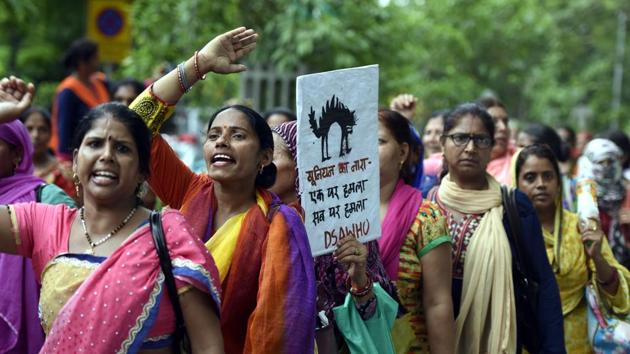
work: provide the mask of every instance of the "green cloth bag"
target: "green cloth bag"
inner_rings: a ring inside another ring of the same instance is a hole
[[[377,303],[376,313],[368,321],[363,321],[350,294],[347,294],[343,305],[333,308],[336,325],[343,336],[349,349],[351,354],[395,354],[391,332],[398,310],[398,303],[393,299],[382,289],[378,283],[374,283],[373,290]]]

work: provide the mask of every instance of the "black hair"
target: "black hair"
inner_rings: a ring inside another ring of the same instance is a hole
[[[570,148],[566,142],[565,144],[555,130],[546,125],[538,123],[534,123],[527,126],[522,132],[530,136],[534,144],[544,144],[548,146],[555,156],[558,161],[565,162],[570,158]]]
[[[213,122],[220,113],[229,109],[233,109],[238,111],[245,115],[258,138],[260,146],[260,152],[270,148],[273,152],[274,147],[272,131],[260,114],[254,110],[246,106],[240,105],[229,105],[217,110],[211,117],[209,121],[207,131],[209,131]],[[271,187],[275,182],[277,173],[277,169],[274,163],[272,162],[263,168],[263,171],[256,176],[255,186],[266,189]]]
[[[486,110],[495,107],[499,107],[507,111],[507,109],[505,105],[497,98],[492,96],[487,96],[489,97],[485,97],[478,99],[477,103],[486,109]]]
[[[460,119],[469,115],[480,119],[492,140],[492,144],[494,144],[495,126],[493,118],[490,115],[483,107],[475,103],[465,103],[458,106],[447,114],[444,119],[444,134],[448,133],[451,130],[458,124]]]
[[[137,95],[141,94],[144,90],[145,89],[145,85],[140,81],[132,78],[124,78],[116,82],[111,91],[111,96],[113,97],[117,90],[121,87],[127,86],[131,86],[133,88]]]
[[[80,120],[75,132],[73,142],[73,148],[78,150],[87,132],[91,130],[95,121],[106,116],[110,116],[124,125],[132,136],[138,152],[139,168],[141,174],[148,178],[150,173],[151,137],[151,133],[142,119],[137,113],[121,103],[115,102],[108,102],[100,105],[90,110],[86,116]]]
[[[390,132],[391,132],[398,144],[408,143],[409,151],[407,158],[404,162],[400,172],[400,178],[409,185],[413,185],[415,178],[415,169],[419,159],[423,157],[422,145],[416,142],[412,135],[410,122],[401,114],[395,111],[388,109],[380,109],[378,112],[379,121],[383,123]]]
[[[296,121],[297,117],[294,112],[287,108],[279,107],[277,107],[272,109],[265,112],[263,116],[264,120],[267,121],[272,115],[276,114],[283,115],[288,118],[288,121]]]
[[[613,131],[609,131],[601,135],[602,138],[607,139],[611,141],[621,149],[623,154],[624,158],[630,154],[630,140],[628,136],[622,131],[615,130]],[[630,167],[630,158],[623,161],[623,168],[626,169]]]
[[[494,145],[495,125],[492,117],[483,106],[477,103],[470,103],[461,104],[447,114],[444,119],[444,127],[443,134],[446,135],[459,123],[460,119],[466,116],[470,116],[481,119],[483,125],[492,141],[492,145]],[[448,172],[448,167],[446,163],[444,163],[440,177],[441,180]]]
[[[558,184],[561,188],[562,183],[560,169],[558,160],[555,155],[551,148],[546,144],[540,143],[536,143],[525,147],[521,150],[515,163],[516,183],[518,186],[518,179],[523,165],[529,157],[534,156],[539,158],[546,159],[551,163],[556,174]]]
[[[566,131],[568,135],[566,143],[573,147],[576,145],[576,134],[574,129],[568,126],[565,125],[563,126],[558,127],[556,131],[561,130],[562,130]]]
[[[46,109],[39,107],[33,107],[31,108],[30,108],[22,114],[19,118],[21,122],[25,124],[30,115],[37,113],[41,115],[44,119],[45,123],[49,129],[49,130],[52,128],[51,123],[51,119],[50,114]]]
[[[441,122],[443,126],[445,122],[445,118],[450,112],[451,111],[447,109],[443,109],[441,110],[433,111],[429,117],[427,118],[426,123],[422,131],[426,130],[426,126],[428,122],[435,119],[439,119]]]
[[[448,109],[442,109],[431,112],[431,113],[428,119],[428,120],[440,117],[444,118],[445,117],[450,113],[450,110]]]
[[[62,61],[65,68],[70,71],[74,70],[78,67],[79,63],[88,61],[95,56],[98,52],[98,45],[93,41],[86,38],[82,38],[74,41],[66,52]]]
[[[529,157],[534,156],[543,159],[547,159],[551,164],[555,173],[561,200],[558,202],[562,203],[563,185],[559,164],[553,152],[548,145],[536,143],[523,148],[520,152],[515,163],[515,172],[516,174],[514,182],[518,188],[519,177],[522,167]],[[564,224],[563,213],[560,213],[558,229],[560,233],[558,236],[560,240],[562,238],[563,222]],[[560,272],[561,262],[557,261],[557,271],[554,267],[554,271],[558,273]],[[561,256],[559,248],[556,255],[556,259],[560,259]],[[562,208],[562,204],[555,206]]]

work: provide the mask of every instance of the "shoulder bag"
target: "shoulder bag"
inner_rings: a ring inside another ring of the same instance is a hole
[[[529,263],[530,258],[523,254],[522,247],[523,238],[515,191],[505,186],[501,186],[503,207],[508,218],[509,227],[512,232],[507,232],[509,241],[513,252],[513,272],[517,317],[517,321],[521,336],[521,341],[530,354],[540,353],[541,349],[537,320],[537,307],[539,286],[538,282],[531,278],[530,270],[533,269]]]
[[[176,318],[176,325],[172,345],[173,349],[176,354],[187,353],[192,353],[190,345],[190,340],[188,336],[180,303],[172,270],[172,265],[168,250],[164,232],[161,220],[161,214],[153,210],[150,215],[150,226],[153,239],[159,258],[161,269],[165,277],[165,285],[167,289],[169,297],[171,301]]]

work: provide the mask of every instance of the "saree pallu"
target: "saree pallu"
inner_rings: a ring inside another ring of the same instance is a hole
[[[315,287],[314,266],[307,237],[301,219],[293,209],[281,204],[268,192],[259,190],[269,209],[269,215],[265,214],[256,204],[252,206],[244,218],[228,273],[223,282],[223,299],[221,323],[226,353],[292,353],[313,352],[315,317]],[[216,201],[212,195],[212,182],[201,188],[182,210],[195,229],[212,230],[213,212],[216,208]],[[203,213],[194,213],[199,210],[209,210],[205,221]]]
[[[170,302],[149,225],[145,224],[133,233],[89,275],[61,308],[55,318],[42,349],[43,353],[66,353],[75,352],[98,353],[137,353],[149,333],[169,336],[174,331],[175,321],[164,321],[169,314],[164,310],[173,311],[170,307],[160,310],[161,301]],[[178,288],[191,286],[209,295],[217,313],[221,304],[217,270],[211,257],[201,242],[189,233],[189,228],[180,212],[172,210],[163,214],[162,221],[173,266],[173,271]],[[12,207],[18,227],[16,238],[19,252],[26,256],[32,256],[35,269],[39,270],[70,254],[63,252],[63,248],[57,248],[55,257],[42,256],[51,252],[50,247],[67,244],[68,237],[52,240],[42,228],[69,230],[77,210],[36,204],[19,204]]]
[[[0,353],[24,353],[33,354],[38,352],[44,341],[44,337],[37,314],[37,308],[39,288],[29,259],[19,256],[7,254],[0,254],[0,308]],[[33,147],[27,129],[19,120],[0,125],[0,140],[22,152],[23,157],[12,175],[0,178],[0,203],[4,204],[36,201],[36,196],[35,190],[43,184],[42,180],[32,175],[33,169],[32,157]]]
[[[258,190],[270,212],[264,213],[258,205],[253,204],[243,219],[237,242],[227,274],[222,282],[223,296],[221,311],[221,325],[226,353],[304,353],[313,351],[315,326],[315,281],[313,260],[303,223],[296,211],[282,204],[266,190]],[[159,198],[173,208],[180,209],[191,226],[191,231],[206,243],[214,234],[213,217],[218,207],[213,188],[214,181],[205,174],[197,175],[190,170],[159,135],[159,126],[173,113],[173,106],[169,106],[155,97],[148,87],[129,107],[138,113],[155,135],[152,140],[150,186]]]

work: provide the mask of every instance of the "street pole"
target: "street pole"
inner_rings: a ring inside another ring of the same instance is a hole
[[[627,18],[626,14],[621,9],[618,14],[617,38],[616,49],[616,58],[614,68],[612,93],[613,95],[611,105],[611,112],[613,116],[613,120],[612,124],[615,129],[619,129],[620,117],[621,114],[620,109],[622,92],[623,74],[623,67],[625,47],[626,26]]]

